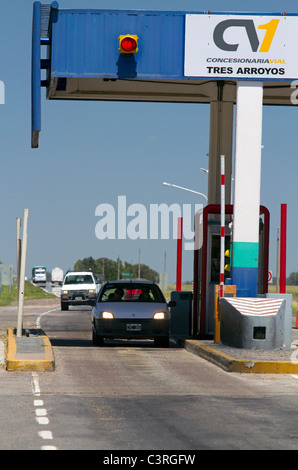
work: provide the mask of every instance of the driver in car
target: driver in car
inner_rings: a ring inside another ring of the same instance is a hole
[[[117,288],[115,292],[111,294],[110,294],[108,299],[114,301],[121,301],[124,294],[124,290],[121,288]]]

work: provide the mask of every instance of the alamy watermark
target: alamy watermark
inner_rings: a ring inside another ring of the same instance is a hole
[[[298,80],[295,80],[291,82],[291,88],[295,90],[291,93],[291,103],[294,105],[298,105]]]
[[[174,203],[168,206],[166,203],[156,204],[150,204],[148,209],[144,204],[138,203],[127,205],[127,199],[125,195],[118,196],[117,207],[107,203],[103,203],[98,205],[95,210],[95,216],[99,218],[95,227],[95,235],[100,240],[111,239],[126,239],[135,240],[139,239],[146,240],[146,239],[155,240],[160,239],[165,240],[178,238],[178,218],[183,217],[183,229],[182,238],[189,241],[184,243],[184,250],[194,250],[194,232],[191,227],[194,225],[194,216],[196,212],[203,208],[202,204],[182,204]]]
[[[0,80],[0,104],[5,104],[5,87],[4,82]]]

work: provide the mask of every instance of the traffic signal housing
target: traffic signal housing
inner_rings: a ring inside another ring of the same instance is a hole
[[[139,36],[135,35],[125,34],[127,35],[120,35],[118,39],[119,39],[119,49],[117,49],[121,52],[119,53],[130,54],[138,52],[138,37]]]
[[[230,275],[231,268],[230,263],[231,263],[230,254],[230,249],[227,249],[225,252],[225,264],[224,268],[225,272],[226,272]]]

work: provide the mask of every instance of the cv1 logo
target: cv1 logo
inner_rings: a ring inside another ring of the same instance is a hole
[[[253,52],[269,52],[271,45],[279,23],[280,19],[273,19],[269,22],[267,24],[259,25],[257,29],[259,30],[263,29],[267,31],[266,32],[260,47],[260,43],[257,31],[253,19],[228,19],[217,24],[214,30],[213,38],[215,43],[217,47],[225,51],[238,51],[239,43],[234,44],[230,44],[226,42],[224,38],[224,34],[227,29],[238,27],[245,28],[249,41],[251,48]]]

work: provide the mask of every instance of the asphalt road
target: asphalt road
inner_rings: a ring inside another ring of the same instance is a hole
[[[37,320],[51,340],[55,357],[56,368],[54,372],[41,373],[11,372],[0,369],[0,450],[34,449],[83,450],[99,450],[108,451],[125,450],[133,456],[135,451],[145,449],[156,455],[162,452],[190,455],[194,451],[212,449],[298,449],[298,377],[289,375],[234,374],[225,372],[216,366],[182,349],[172,346],[168,349],[156,348],[151,341],[129,342],[125,341],[109,342],[103,347],[94,347],[91,341],[91,312],[89,308],[72,308],[67,312],[60,311],[59,300],[50,303],[25,305],[24,326],[34,326]],[[16,319],[16,307],[0,308],[0,330],[8,326],[13,326]],[[99,453],[98,462],[105,457]]]

